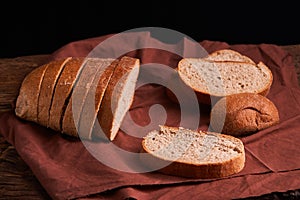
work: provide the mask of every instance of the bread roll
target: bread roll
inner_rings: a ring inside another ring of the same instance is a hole
[[[222,98],[212,107],[210,120],[210,124],[213,130],[225,134],[236,136],[241,136],[248,135],[257,131],[262,130],[279,123],[279,113],[274,103],[266,97],[255,93],[242,93],[238,94],[233,94]]]
[[[238,173],[244,168],[245,162],[245,153],[244,146],[241,140],[232,136],[212,132],[194,131],[180,127],[176,127],[160,126],[160,130],[154,130],[150,132],[143,138],[142,145],[142,151],[147,153],[146,155],[142,154],[140,156],[142,163],[151,170],[163,173],[169,175],[193,178],[217,178],[226,177]]]

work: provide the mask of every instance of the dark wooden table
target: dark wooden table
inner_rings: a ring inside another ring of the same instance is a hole
[[[18,154],[14,147],[4,140],[4,139],[0,134],[0,199],[24,199],[28,200],[39,199],[50,199],[50,197],[35,177],[31,170]],[[50,55],[34,55],[32,56],[27,56],[12,58],[4,58],[0,59],[0,112],[8,111],[12,109],[11,105],[18,93],[19,88],[24,77],[35,68],[49,61]],[[247,198],[247,200],[254,199],[264,200],[269,199],[300,199],[300,185],[298,190],[290,191],[282,193],[276,192],[258,197]],[[290,53],[293,57],[298,77],[298,82],[300,86],[300,45],[289,45],[287,46],[282,46],[282,48]]]

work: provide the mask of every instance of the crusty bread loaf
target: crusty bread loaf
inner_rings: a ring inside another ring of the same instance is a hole
[[[49,123],[48,125],[49,120],[51,104],[52,104],[53,95],[57,81],[65,65],[71,58],[72,57],[67,57],[67,58],[56,60],[49,63],[44,75],[43,78],[40,90],[36,91],[34,91],[39,94],[38,103],[38,114],[37,121],[40,125],[44,126],[49,127]],[[34,88],[29,88],[33,85],[29,81],[28,85],[29,89],[24,91],[25,93],[30,91],[33,92],[32,89]]]
[[[202,96],[211,97],[221,97],[226,96],[232,94],[248,92],[252,93],[256,93],[264,95],[267,95],[273,82],[273,78],[271,70],[262,62],[255,64],[247,62],[217,61],[209,61],[204,59],[198,58],[183,58],[178,64],[178,71],[179,75],[183,82],[193,89],[198,95],[200,102]]]
[[[30,72],[24,79],[19,90],[19,95],[17,99],[15,111],[16,115],[20,117],[21,118],[25,118],[30,121],[36,122],[37,121],[38,113],[38,103],[39,93],[41,86],[44,75],[46,70],[48,66],[48,64],[44,64]]]
[[[245,153],[244,146],[241,140],[232,136],[212,132],[194,131],[180,127],[176,127],[160,126],[160,130],[154,130],[148,133],[142,140],[142,152],[147,152],[146,156],[142,153],[140,157],[143,164],[149,168],[165,174],[193,178],[219,178],[229,176],[238,173],[244,168],[245,162]]]
[[[211,128],[215,131],[235,136],[242,136],[250,134],[277,124],[279,123],[280,119],[278,110],[274,103],[266,97],[255,93],[242,93],[238,94],[233,94],[222,98],[212,107],[211,114],[210,122]]]
[[[107,138],[112,141],[115,137],[120,127],[124,117],[126,113],[129,109],[133,101],[136,83],[137,82],[140,66],[140,60],[136,58],[125,56],[123,56],[120,60],[116,67],[105,91],[101,105],[98,114],[98,120],[102,131],[96,131],[94,135],[99,138]]]
[[[108,128],[108,134],[113,133],[112,139],[114,138],[120,126],[124,116],[132,102],[139,71],[139,59],[125,56],[119,59],[107,58],[90,58],[70,57],[52,61],[45,65],[39,67],[28,75],[24,80],[21,86],[16,102],[16,107],[15,111],[16,115],[26,120],[30,120],[44,126],[69,135],[86,139],[92,139],[92,134],[102,135],[96,131],[92,132],[97,118],[102,119],[102,126]],[[105,96],[107,92],[104,105],[100,108]],[[116,107],[112,106],[111,102],[115,103]]]

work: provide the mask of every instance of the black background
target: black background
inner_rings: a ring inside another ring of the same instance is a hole
[[[164,1],[139,1],[135,2],[117,1],[100,1],[93,3],[87,1],[71,2],[70,3],[41,1],[35,2],[31,5],[29,1],[23,1],[17,2],[11,1],[1,6],[1,42],[1,46],[0,57],[13,57],[37,54],[47,54],[51,53],[62,46],[70,42],[112,33],[116,33],[142,27],[159,27],[166,28],[181,32],[197,41],[206,40],[224,41],[230,44],[235,44],[242,43],[247,44],[270,43],[280,45],[300,44],[299,18],[298,6],[286,1],[273,1],[272,4],[263,4],[263,1],[258,2],[252,1],[226,1],[216,2],[194,3],[186,1],[175,1],[163,4]]]

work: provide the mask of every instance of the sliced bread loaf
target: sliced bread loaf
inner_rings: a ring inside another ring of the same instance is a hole
[[[232,136],[212,132],[194,131],[180,127],[176,127],[160,126],[160,130],[154,130],[148,133],[142,140],[142,152],[147,152],[146,156],[142,154],[140,156],[142,163],[149,168],[165,174],[193,178],[219,178],[229,176],[238,173],[244,168],[245,162],[245,155],[244,146],[241,140]]]
[[[269,92],[273,79],[271,70],[262,62],[255,64],[249,62],[217,61],[211,61],[200,58],[184,58],[179,61],[177,70],[182,81],[194,90],[198,96],[199,101],[203,101],[205,103],[212,97],[223,97],[232,94],[248,92],[253,93],[257,93],[265,96]]]
[[[140,61],[139,59],[127,56],[123,56],[120,60],[115,68],[111,78],[105,91],[101,105],[98,114],[98,118],[99,124],[102,130],[101,131],[97,130],[92,134],[99,138],[108,138],[111,142],[115,138],[120,127],[124,117],[127,111],[129,110],[133,100],[135,89],[136,84],[138,77],[140,66]]]
[[[86,139],[90,139],[94,136],[98,138],[108,137],[110,141],[114,139],[125,115],[132,103],[136,84],[139,72],[140,63],[139,59],[126,56],[119,59],[105,58],[92,58],[70,57],[64,59],[52,61],[45,65],[39,67],[26,76],[21,87],[17,98],[15,111],[18,116],[26,120],[29,120],[41,125],[69,135]],[[95,124],[100,124],[101,130],[95,128]]]

